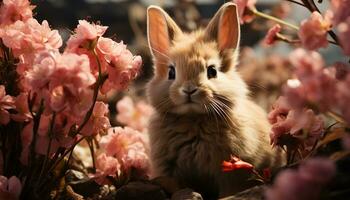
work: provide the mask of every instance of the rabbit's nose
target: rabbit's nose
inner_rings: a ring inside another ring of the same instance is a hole
[[[195,88],[190,90],[186,90],[184,89],[183,91],[184,93],[190,96],[190,95],[194,94],[197,90],[197,88]]]

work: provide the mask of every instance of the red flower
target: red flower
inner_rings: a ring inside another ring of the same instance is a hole
[[[249,171],[250,171],[255,167],[249,163],[245,162],[241,160],[237,157],[232,155],[230,161],[223,161],[222,166],[222,171],[225,172],[233,171],[239,169],[245,169]]]
[[[265,44],[270,45],[272,45],[277,41],[278,37],[277,39],[277,35],[281,30],[281,26],[279,24],[275,24],[274,26],[270,28],[264,39]]]

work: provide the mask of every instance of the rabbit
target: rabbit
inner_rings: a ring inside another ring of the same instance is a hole
[[[239,170],[231,172],[222,172],[221,165],[224,160],[229,160],[232,155],[252,164],[256,169],[275,168],[283,164],[284,159],[281,151],[272,148],[269,142],[269,136],[270,126],[265,112],[249,98],[249,92],[246,85],[236,70],[240,36],[240,25],[237,10],[237,6],[233,3],[225,3],[210,21],[206,28],[190,33],[184,33],[164,10],[156,6],[150,6],[147,11],[147,27],[148,41],[154,64],[154,75],[147,85],[148,99],[156,111],[151,118],[149,125],[150,154],[153,177],[163,176],[173,178],[183,187],[189,187],[202,194],[207,200],[234,194],[251,186],[248,179],[252,176],[245,170]]]

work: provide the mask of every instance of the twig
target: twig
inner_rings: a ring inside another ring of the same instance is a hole
[[[259,11],[256,9],[251,9],[252,13],[263,18],[271,20],[283,25],[284,25],[296,30],[299,30],[299,27],[297,26],[280,19],[275,17]]]
[[[297,4],[301,6],[306,7],[304,4],[293,0],[285,0],[292,3]]]

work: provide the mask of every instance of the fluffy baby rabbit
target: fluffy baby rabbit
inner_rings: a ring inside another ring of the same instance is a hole
[[[152,165],[154,176],[165,176],[174,178],[181,186],[191,188],[199,192],[208,199],[229,195],[248,187],[250,175],[246,170],[238,170],[230,173],[222,172],[221,165],[224,160],[229,160],[232,154],[252,164],[258,169],[278,166],[282,163],[281,153],[273,150],[269,144],[269,132],[270,128],[264,111],[249,99],[247,87],[236,70],[240,33],[240,28],[236,5],[232,3],[226,3],[219,10],[205,29],[190,33],[184,33],[169,16],[165,11],[158,7],[152,6],[148,8],[148,36],[149,44],[153,57],[155,69],[155,75],[148,85],[148,92],[149,100],[156,110],[149,127]]]

